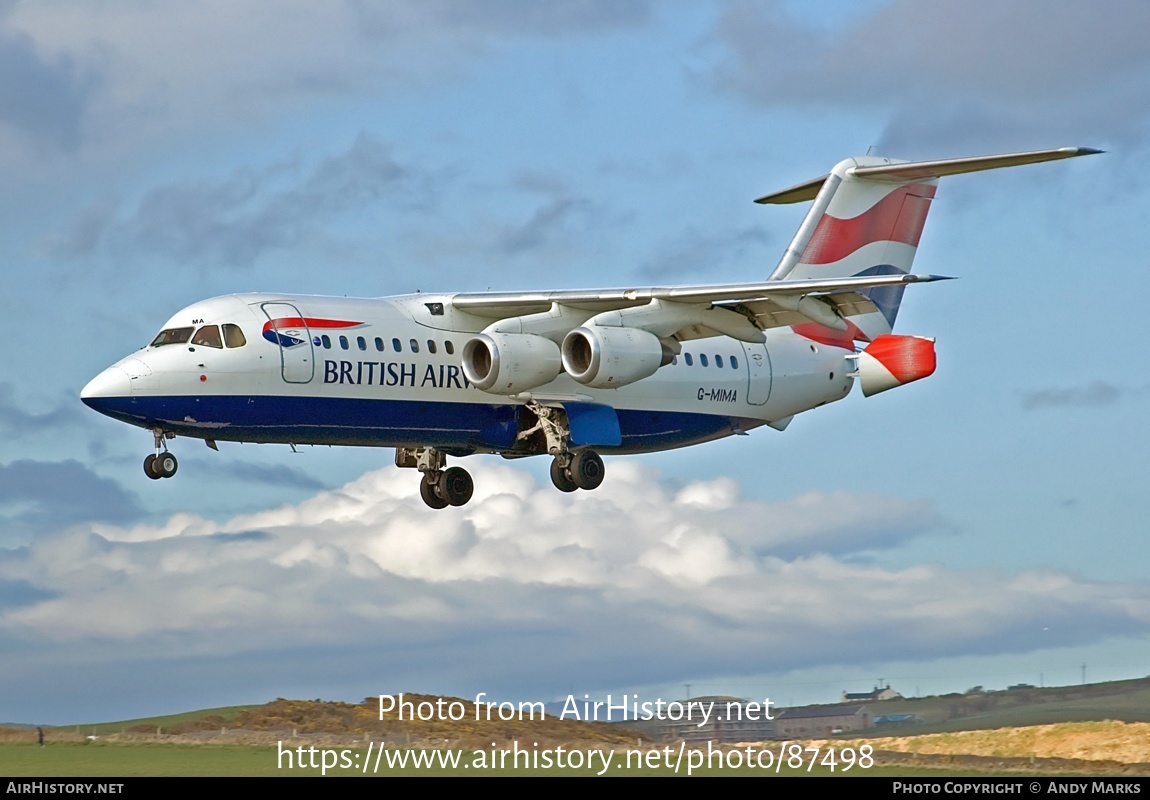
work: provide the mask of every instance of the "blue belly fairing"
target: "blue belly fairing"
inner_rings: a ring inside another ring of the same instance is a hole
[[[223,441],[364,446],[431,446],[459,456],[471,452],[512,450],[519,428],[519,416],[522,406],[507,404],[428,402],[405,400],[251,395],[247,396],[179,396],[94,398],[83,401],[107,416],[142,427],[159,426],[180,436]],[[762,422],[737,416],[677,412],[617,409],[622,442],[615,447],[595,447],[603,453],[636,453],[677,448],[730,435],[736,430],[749,430]]]

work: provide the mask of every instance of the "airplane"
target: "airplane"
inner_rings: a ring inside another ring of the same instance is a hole
[[[420,472],[420,496],[431,509],[465,505],[472,497],[474,481],[464,468],[447,465],[447,459],[486,453],[512,458],[549,454],[551,480],[559,491],[594,490],[606,475],[601,455],[643,453],[690,446],[767,426],[782,432],[797,414],[846,397],[857,379],[866,397],[927,377],[937,367],[933,338],[892,333],[905,287],[947,278],[909,271],[940,177],[1100,153],[1093,148],[1072,148],[914,162],[867,155],[845,159],[825,175],[756,199],[759,204],[811,203],[811,207],[772,273],[760,282],[667,287],[407,295],[366,299],[259,293],[229,295],[196,302],[174,315],[147,346],[105,369],[83,388],[81,401],[104,415],[152,431],[155,449],[143,462],[148,479],[172,478],[179,463],[166,444],[177,436],[201,439],[215,451],[220,441],[394,447],[396,466]]]

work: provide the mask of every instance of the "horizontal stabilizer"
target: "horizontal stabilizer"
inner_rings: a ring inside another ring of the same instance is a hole
[[[1058,149],[1009,154],[960,158],[853,168],[847,173],[861,178],[902,181],[916,181],[952,175],[1009,167],[1101,153],[1099,149],[1080,147],[1068,147]]]
[[[914,162],[898,162],[862,167],[857,166],[846,170],[845,175],[873,180],[901,182],[927,180],[940,177],[1062,159],[1101,153],[1098,149],[1082,147],[1067,147],[1057,149],[1008,154],[970,157]],[[824,176],[757,198],[754,202],[762,204],[787,204],[813,200],[828,176]]]
[[[824,175],[780,191],[757,198],[755,202],[761,204],[791,204],[813,200],[829,175]]]

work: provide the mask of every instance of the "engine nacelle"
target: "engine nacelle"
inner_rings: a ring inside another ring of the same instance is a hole
[[[934,340],[926,337],[891,335],[877,336],[858,356],[858,374],[864,396],[870,396],[895,387],[927,377],[936,370],[936,358]]]
[[[493,332],[477,334],[466,342],[462,351],[462,368],[468,380],[479,389],[496,394],[509,395],[532,389],[553,381],[563,369],[559,345],[544,337],[531,334],[512,334]]]
[[[599,326],[583,326],[570,331],[563,340],[562,361],[564,369],[574,380],[593,388],[615,388],[636,382],[653,374],[662,366],[670,363],[674,353],[653,334],[636,328]]]

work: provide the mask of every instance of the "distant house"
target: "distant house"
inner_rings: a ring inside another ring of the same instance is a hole
[[[902,695],[887,685],[885,688],[875,687],[873,691],[865,693],[850,693],[843,691],[841,695],[842,702],[849,703],[854,703],[873,702],[896,699],[903,699]]]
[[[805,708],[785,709],[779,712],[775,721],[776,738],[786,739],[822,737],[834,734],[868,729],[872,727],[872,717],[866,706],[856,705],[847,706],[820,706]]]
[[[691,719],[664,720],[659,727],[656,734],[660,739],[693,743],[709,741],[720,742],[757,742],[775,738],[775,722],[765,718],[768,712],[773,717],[779,713],[773,706],[768,710],[762,702],[755,702],[727,696],[695,697],[683,705],[690,705]],[[700,725],[704,717],[704,708],[710,711],[708,721]]]

